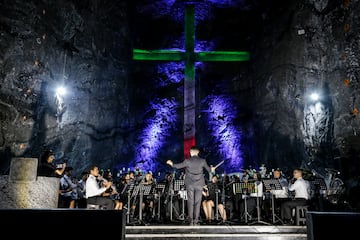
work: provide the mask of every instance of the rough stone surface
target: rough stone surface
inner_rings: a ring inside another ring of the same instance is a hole
[[[15,209],[38,208],[42,209],[57,208],[58,204],[58,192],[60,183],[59,178],[51,177],[37,177],[38,158],[12,158],[11,163],[10,174],[0,176],[0,208],[5,209]]]
[[[29,208],[40,209],[48,209],[57,208],[58,202],[59,178],[47,177],[39,177],[34,181],[9,181],[9,175],[2,175],[0,178],[0,208],[5,209],[25,209]]]
[[[171,73],[159,73],[159,65],[152,63],[134,63],[131,59],[131,48],[183,48],[182,34],[183,30],[183,10],[176,1],[65,1],[35,1],[5,0],[0,2],[0,168],[7,176],[12,157],[38,157],[45,148],[53,149],[58,160],[67,161],[79,173],[95,163],[104,168],[111,168],[119,164],[134,166],[134,158],[141,143],[139,139],[145,126],[157,111],[148,108],[150,102],[160,97],[182,102],[182,85],[167,78],[183,71],[183,67],[174,68]],[[352,181],[352,186],[360,185],[358,177],[360,159],[359,80],[360,38],[359,1],[302,0],[284,1],[221,1],[214,3],[199,4],[197,36],[199,46],[208,48],[210,43],[220,50],[248,50],[251,54],[251,61],[245,64],[199,64],[196,75],[198,79],[199,116],[197,122],[198,144],[207,148],[207,157],[218,163],[218,143],[210,133],[206,119],[206,96],[213,94],[234,95],[239,113],[235,120],[241,130],[242,138],[241,147],[244,154],[244,167],[262,163],[272,167],[280,167],[289,172],[294,167],[318,168],[323,169],[328,167],[339,169],[346,180]],[[163,160],[169,158],[180,159],[182,152],[181,108],[175,110],[179,117],[171,135],[155,136],[165,140],[157,160],[163,172],[167,170]],[[71,91],[63,97],[56,95],[54,89],[64,83]],[[315,89],[324,98],[317,104],[310,101],[309,96]],[[163,126],[172,125],[167,119],[163,119]]]

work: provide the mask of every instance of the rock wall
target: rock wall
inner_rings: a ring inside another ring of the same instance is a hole
[[[57,208],[58,204],[59,188],[59,178],[51,177],[37,177],[37,159],[31,158],[13,158],[12,161],[10,175],[0,175],[0,209],[48,209]]]

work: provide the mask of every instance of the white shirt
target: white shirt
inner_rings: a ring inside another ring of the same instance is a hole
[[[85,188],[86,188],[85,192],[86,194],[86,198],[97,196],[98,196],[102,195],[100,194],[106,191],[106,187],[100,187],[97,181],[96,177],[90,174],[86,181]]]
[[[295,191],[295,198],[299,198],[310,199],[310,185],[308,181],[303,179],[304,178],[298,178],[295,182],[294,184],[289,184],[289,191]]]

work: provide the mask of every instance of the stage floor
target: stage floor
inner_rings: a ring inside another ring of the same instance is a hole
[[[240,239],[279,239],[286,239],[290,240],[295,239],[307,239],[307,233],[306,226],[289,226],[257,225],[200,225],[196,226],[182,225],[148,225],[144,226],[125,226],[125,239],[139,240],[144,239],[148,240],[183,239],[215,239],[219,240]]]

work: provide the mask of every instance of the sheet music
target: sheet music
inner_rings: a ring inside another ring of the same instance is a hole
[[[233,183],[233,190],[234,194],[246,194],[255,193],[255,183],[253,182],[236,182],[238,183]]]
[[[276,198],[288,198],[288,192],[287,187],[282,187],[280,183],[279,179],[264,179],[263,181],[265,188],[265,190],[272,193],[275,197]]]
[[[184,180],[174,180],[174,191],[184,190],[185,188]]]

